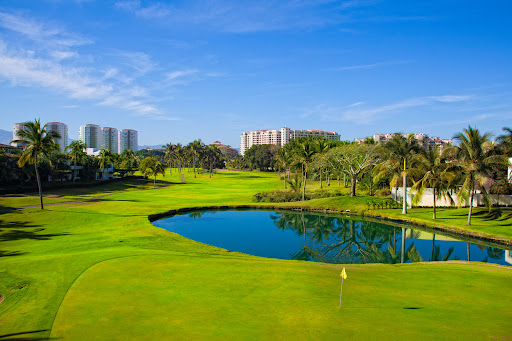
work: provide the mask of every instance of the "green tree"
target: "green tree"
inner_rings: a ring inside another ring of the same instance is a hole
[[[176,149],[177,149],[176,145],[175,145],[170,142],[169,143],[164,146],[163,146],[165,150],[165,159],[168,163],[170,171],[171,176],[172,174],[172,166],[176,159]]]
[[[77,180],[76,179],[77,173],[76,167],[77,169],[77,163],[82,163],[84,159],[86,154],[84,150],[86,149],[86,144],[79,140],[76,141],[73,141],[70,145],[66,147],[66,150],[69,150],[68,154],[71,158],[74,164],[73,173],[73,181]]]
[[[351,180],[351,187],[350,196],[356,196],[356,185],[358,177],[368,168],[375,164],[378,155],[375,152],[375,146],[364,144],[359,145],[357,144],[349,144],[331,149],[327,154],[329,159],[333,161],[331,162],[337,163],[344,173],[348,175]]]
[[[503,155],[496,155],[496,151],[490,140],[491,133],[486,133],[481,135],[478,129],[469,126],[454,137],[459,143],[459,147],[451,147],[446,152],[452,155],[454,160],[451,164],[451,168],[457,171],[461,174],[463,181],[462,186],[457,194],[458,203],[467,202],[469,197],[469,208],[467,226],[471,225],[471,217],[475,191],[475,184],[479,185],[484,201],[487,207],[491,208],[490,198],[483,184],[491,177],[489,175],[496,165],[503,164],[505,161]]]
[[[305,201],[305,193],[307,177],[308,172],[309,168],[313,161],[313,157],[317,151],[316,150],[313,139],[305,138],[300,138],[296,146],[295,154],[296,162],[301,165],[302,179],[302,200]]]
[[[436,219],[436,200],[444,197],[444,198],[448,197],[452,203],[453,201],[449,193],[451,184],[454,178],[454,174],[448,171],[448,165],[442,155],[440,148],[437,146],[433,148],[431,147],[426,151],[419,154],[417,158],[419,165],[419,167],[426,171],[422,178],[417,181],[412,188],[416,193],[413,199],[413,204],[417,204],[423,196],[426,189],[431,188],[433,191],[433,219]]]
[[[105,180],[105,170],[113,161],[112,153],[108,150],[102,148],[97,158],[98,158],[99,162],[99,166],[101,170],[101,175],[103,180]]]
[[[196,178],[196,162],[201,158],[204,151],[204,145],[200,139],[198,139],[188,144],[187,147],[189,149],[192,160],[194,174],[194,178]]]
[[[409,134],[405,139],[400,133],[395,133],[390,141],[386,142],[384,146],[388,153],[388,161],[383,161],[384,169],[390,167],[395,168],[399,163],[400,165],[402,178],[403,196],[403,208],[402,213],[407,214],[407,178],[408,174],[412,169],[414,157],[422,148],[416,139],[415,139],[413,134]]]
[[[40,120],[37,119],[32,122],[28,122],[24,123],[23,129],[17,132],[19,139],[10,141],[16,143],[24,143],[25,147],[19,160],[18,161],[18,166],[23,167],[27,162],[30,164],[34,164],[34,166],[39,193],[41,210],[43,209],[42,188],[37,164],[39,159],[49,159],[52,153],[59,151],[60,146],[55,143],[54,139],[61,138],[60,134],[55,131],[47,131],[47,124],[41,127]]]
[[[214,165],[219,162],[222,158],[222,154],[220,150],[214,145],[209,145],[205,150],[205,160],[209,168],[209,177],[211,178]]]
[[[139,169],[146,177],[153,176],[154,178],[154,188],[156,188],[156,178],[158,174],[163,174],[161,175],[165,176],[165,168],[164,164],[163,164],[155,158],[151,157],[146,157],[145,159],[141,161],[139,165]]]

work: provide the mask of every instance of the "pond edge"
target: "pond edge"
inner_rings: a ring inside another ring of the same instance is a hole
[[[411,225],[430,231],[438,231],[463,240],[468,238],[477,240],[483,242],[494,244],[493,246],[504,247],[512,247],[512,239],[496,236],[492,236],[470,231],[462,231],[458,228],[438,225],[434,226],[419,222],[413,222],[403,219],[390,218],[384,215],[376,214],[366,214],[362,212],[355,211],[318,208],[311,208],[299,206],[263,205],[251,205],[245,204],[243,205],[221,205],[199,206],[179,208],[160,213],[148,215],[148,221],[153,222],[162,218],[172,216],[176,214],[202,210],[207,210],[252,209],[273,209],[297,211],[302,211],[326,213],[344,214],[348,214],[360,216],[367,218],[377,218],[385,220],[390,223],[401,226],[405,223]],[[470,242],[476,242],[473,240],[466,240]]]

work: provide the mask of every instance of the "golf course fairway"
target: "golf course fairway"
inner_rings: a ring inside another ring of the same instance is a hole
[[[280,188],[282,182],[276,174],[253,172],[221,172],[210,178],[185,172],[188,184],[179,184],[178,174],[159,178],[159,188],[153,189],[142,181],[94,188],[94,195],[110,194],[96,202],[51,206],[3,212],[0,216],[0,292],[4,299],[0,304],[0,340],[43,340],[47,339],[82,340],[255,339],[412,339],[510,339],[512,335],[512,269],[484,263],[442,262],[384,265],[340,265],[261,258],[229,251],[198,243],[154,226],[148,221],[148,215],[189,207],[256,205],[252,200],[253,193]],[[344,266],[347,272],[340,309],[340,272]],[[1,197],[0,205],[5,208],[17,206],[10,202],[9,197]],[[489,222],[482,218],[482,225],[476,217],[475,229],[484,229]],[[351,210],[361,207],[357,198]],[[316,199],[324,206],[327,199]],[[316,201],[312,200],[305,205],[314,206]],[[65,195],[58,200],[65,202]]]

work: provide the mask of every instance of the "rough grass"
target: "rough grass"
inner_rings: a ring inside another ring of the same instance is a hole
[[[18,337],[23,339],[53,337],[73,340],[92,339],[227,339],[338,339],[342,337],[397,339],[402,338],[508,338],[512,331],[512,314],[509,308],[512,273],[511,269],[491,265],[462,263],[346,266],[349,278],[345,281],[342,310],[338,310],[340,270],[343,266],[259,258],[231,252],[195,242],[151,225],[146,216],[173,209],[196,206],[252,204],[253,193],[280,188],[283,184],[276,175],[256,172],[222,172],[210,179],[206,173],[194,179],[192,173],[185,172],[187,184],[181,185],[176,174],[159,179],[162,183],[168,181],[169,186],[152,190],[152,183],[131,185],[118,190],[93,188],[91,193],[69,193],[63,196],[97,196],[107,192],[113,193],[96,203],[49,206],[43,212],[36,208],[0,214],[0,294],[6,298],[0,305],[0,338]],[[331,205],[335,208],[366,209],[365,198],[321,198],[307,204],[314,208]],[[11,199],[5,197],[2,206],[13,207]]]

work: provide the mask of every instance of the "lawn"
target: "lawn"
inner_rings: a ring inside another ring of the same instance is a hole
[[[184,172],[188,184],[180,184],[177,174],[159,178],[160,186],[166,182],[169,186],[151,189],[151,184],[129,184],[124,188],[92,188],[93,193],[68,191],[59,198],[73,197],[77,199],[111,193],[98,202],[47,207],[44,211],[34,208],[0,214],[0,293],[5,299],[0,305],[0,339],[43,339],[49,337],[73,340],[92,339],[222,339],[338,339],[342,337],[397,339],[401,338],[509,338],[512,332],[512,313],[509,306],[512,286],[512,271],[508,268],[484,264],[462,262],[347,266],[348,278],[345,282],[342,308],[338,310],[341,265],[336,265],[267,259],[231,252],[195,242],[153,226],[148,220],[148,215],[186,207],[252,204],[252,196],[256,192],[281,188],[282,182],[273,174],[254,172],[222,172],[210,179],[206,173],[194,179],[192,173]],[[350,207],[350,198],[342,197],[346,202],[336,202],[336,198],[316,199],[307,204],[314,208],[357,209],[367,207],[363,196]],[[0,205],[14,208],[15,199],[4,198]]]

